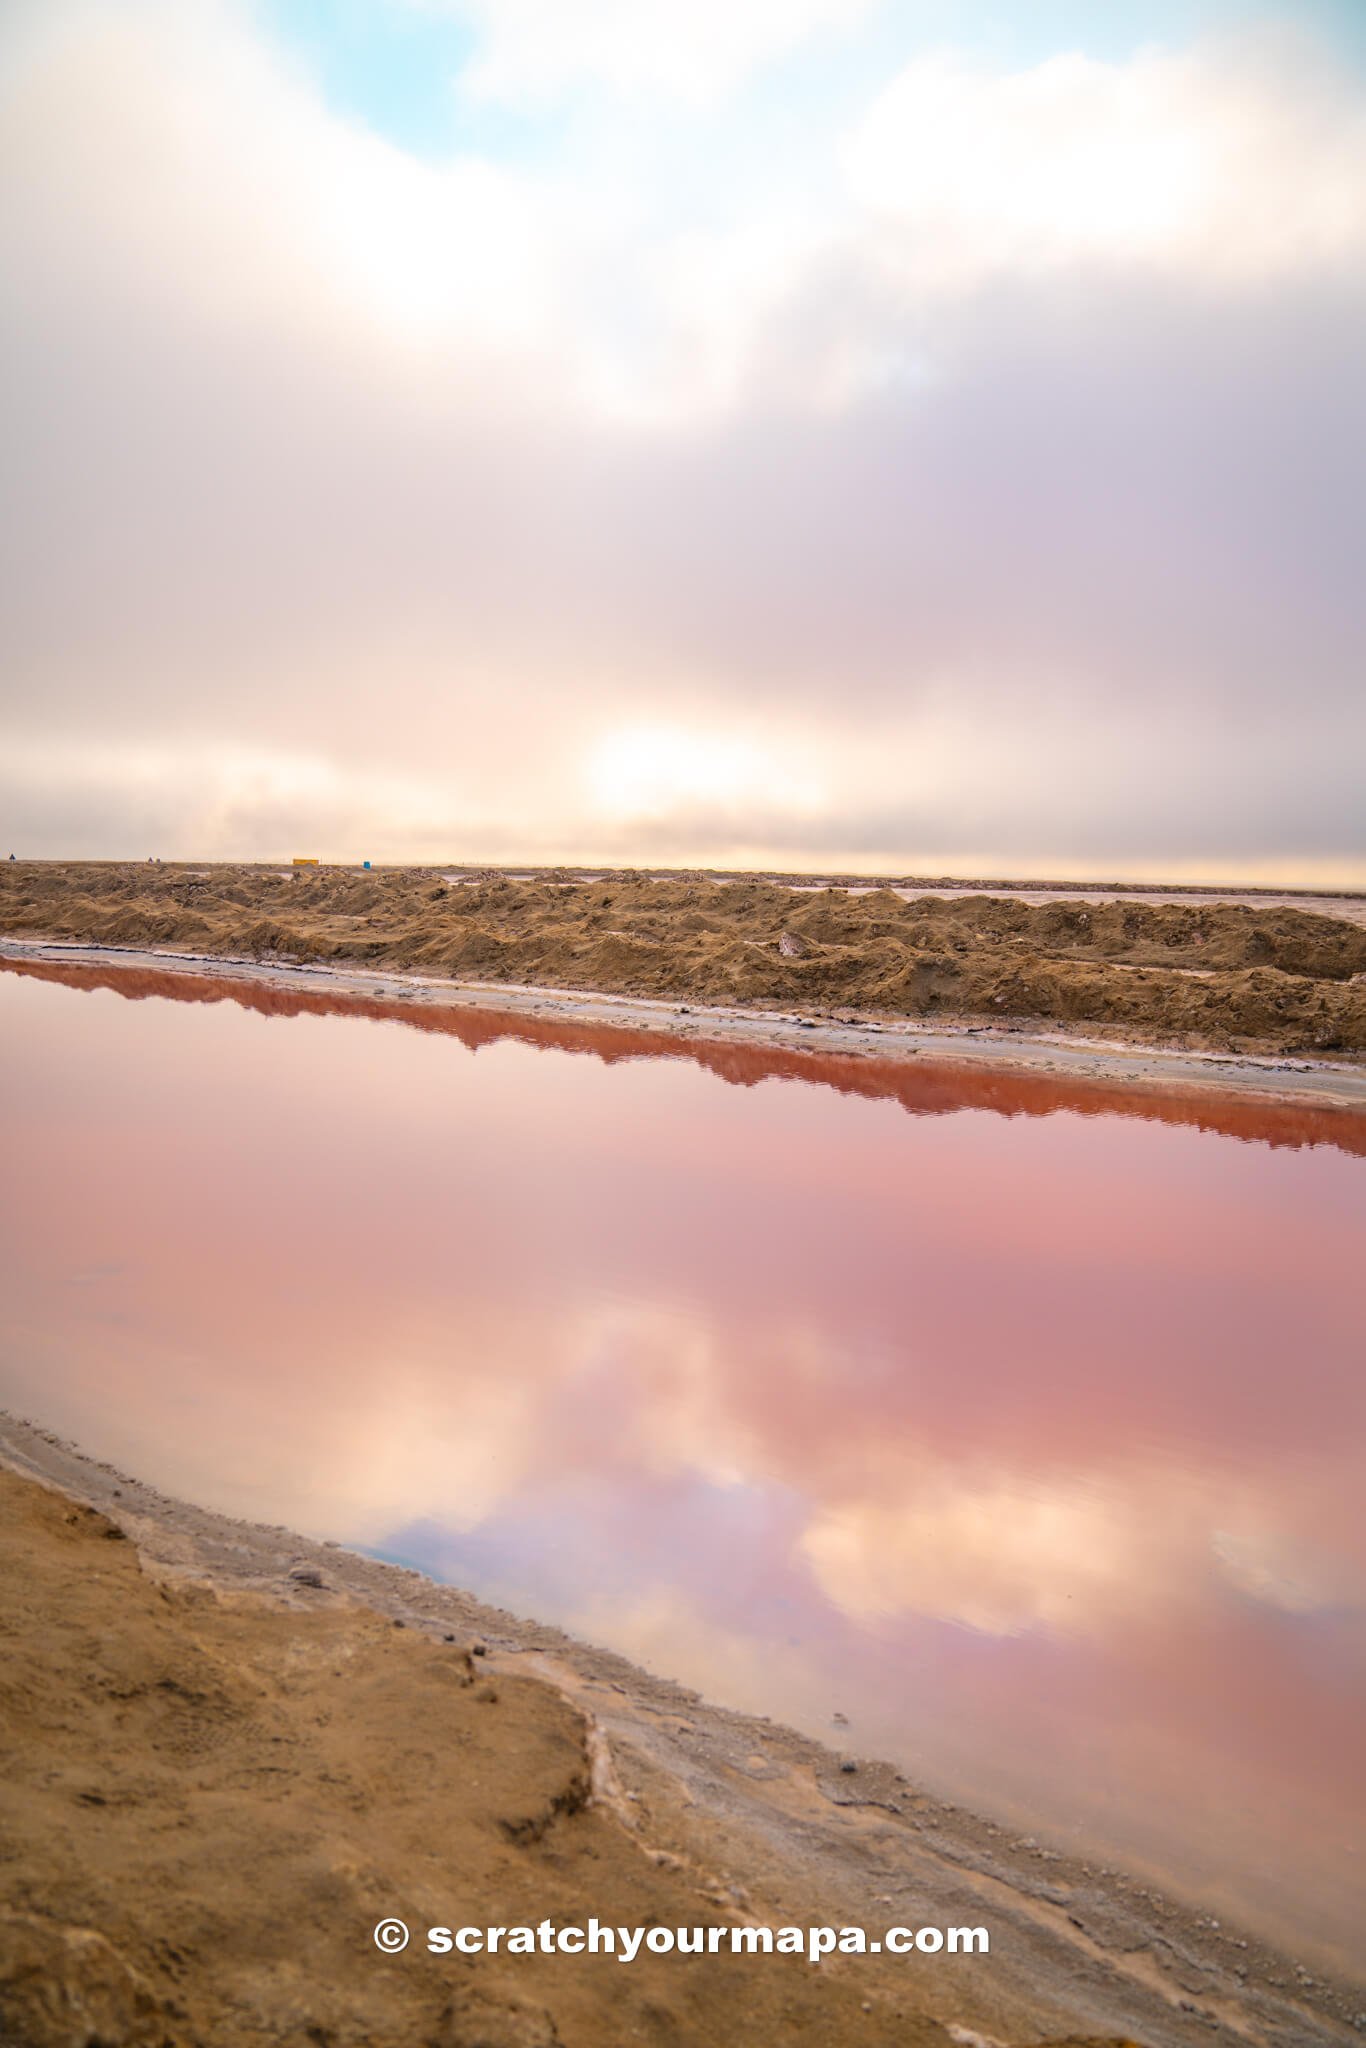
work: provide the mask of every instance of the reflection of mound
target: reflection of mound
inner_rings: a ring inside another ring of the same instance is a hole
[[[133,1000],[157,997],[188,1003],[230,1002],[264,1016],[351,1016],[454,1037],[472,1051],[505,1040],[594,1057],[608,1064],[647,1057],[687,1059],[732,1085],[749,1087],[770,1078],[800,1081],[871,1099],[891,1099],[912,1115],[937,1115],[978,1108],[1002,1115],[1114,1114],[1194,1128],[1276,1147],[1324,1144],[1355,1155],[1366,1155],[1366,1120],[1330,1107],[1252,1100],[1214,1092],[1169,1095],[1092,1080],[1005,1071],[944,1059],[914,1063],[728,1042],[684,1041],[625,1025],[585,1024],[488,1009],[379,1000],[329,989],[303,990],[203,974],[97,964],[0,960],[0,969],[78,989],[103,989]]]
[[[1366,1050],[1366,930],[1331,916],[1289,907],[1071,899],[1034,906],[1009,896],[903,897],[889,889],[800,891],[755,878],[720,887],[712,881],[610,877],[580,884],[499,878],[450,883],[433,871],[186,869],[70,864],[7,866],[0,874],[0,929],[134,947],[157,946],[276,959],[340,961],[450,976],[709,1002],[858,1009],[907,1016],[983,1016],[1083,1023],[1196,1046],[1284,1051]]]

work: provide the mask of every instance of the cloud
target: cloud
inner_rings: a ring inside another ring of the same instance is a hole
[[[847,154],[851,185],[861,204],[890,223],[916,285],[967,287],[991,275],[1049,272],[1085,261],[1111,269],[1132,265],[1194,272],[1206,286],[1334,266],[1366,255],[1366,119],[1359,90],[1313,41],[1282,28],[1212,40],[1195,51],[1145,50],[1123,63],[1102,63],[1070,52],[1017,72],[989,72],[948,51],[917,58],[879,95]]]
[[[653,92],[706,102],[731,89],[763,63],[780,56],[819,32],[854,28],[871,13],[874,0],[687,0],[561,0],[551,9],[534,0],[427,0],[427,4],[471,23],[478,37],[474,56],[459,76],[462,90],[481,97],[514,102],[536,102],[589,82],[619,93]]]
[[[743,169],[748,101],[698,122],[626,123],[617,140],[640,178],[572,142],[556,161],[418,160],[336,114],[228,0],[26,9],[3,41],[3,273],[6,814],[21,851],[289,852],[297,835],[373,856],[673,858],[1094,867],[1342,876],[1360,870],[1363,626],[1354,540],[1365,457],[1362,85],[1306,41],[1238,38],[1104,66],[1071,57],[1009,74],[922,56],[891,82],[828,161],[790,163],[798,206]],[[632,10],[642,36],[720,37],[721,10]],[[691,208],[683,142],[732,180],[728,206]],[[724,11],[745,48],[772,48],[778,13]],[[523,15],[487,12],[488,48],[522,33]],[[834,8],[781,21],[850,28]],[[588,12],[584,52],[616,17]]]
[[[823,807],[818,783],[797,778],[762,746],[729,736],[709,736],[677,728],[644,726],[610,732],[592,749],[587,762],[587,780],[592,804],[605,820],[626,822],[636,829],[649,820],[673,821],[693,810],[708,818],[758,808],[763,815],[818,815]]]

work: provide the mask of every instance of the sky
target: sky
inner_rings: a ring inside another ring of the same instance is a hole
[[[1366,515],[1366,8],[1350,0],[548,0],[5,0],[0,20],[0,855],[599,863],[954,874],[1366,884]]]

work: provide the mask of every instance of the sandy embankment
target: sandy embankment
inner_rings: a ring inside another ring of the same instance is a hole
[[[616,2043],[967,2043],[1131,2037],[1149,2044],[1346,2042],[1361,1996],[1161,1897],[1142,1881],[1099,1870],[925,1797],[887,1766],[839,1757],[787,1729],[705,1706],[691,1692],[399,1568],[175,1503],[27,1425],[0,1419],[4,1861],[0,1863],[0,2038],[17,2048],[236,2048],[270,2042],[449,2048],[615,2048]],[[851,1956],[811,1965],[791,1957],[466,1958],[378,1954],[370,1929],[386,1914],[426,1925],[582,1923],[591,1915],[618,1925],[987,1925],[990,1958]]]
[[[1258,898],[1234,904],[1078,895],[1034,903],[1027,892],[909,896],[892,889],[795,889],[782,881],[606,875],[591,880],[448,875],[432,870],[280,869],[17,862],[0,865],[0,932],[15,938],[422,976],[464,984],[534,987],[769,1014],[792,1009],[831,1025],[843,1019],[950,1027],[975,1022],[1003,1033],[1048,1030],[1205,1052],[1359,1060],[1366,1051],[1366,930],[1318,898],[1304,909]]]

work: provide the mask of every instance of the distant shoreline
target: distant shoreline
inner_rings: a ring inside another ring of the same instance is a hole
[[[764,881],[800,889],[889,889],[941,894],[990,892],[1009,896],[1081,894],[1102,897],[1158,897],[1230,900],[1259,899],[1366,901],[1366,879],[1355,885],[1330,886],[1228,881],[1140,881],[1113,879],[962,877],[825,869],[803,870],[686,867],[678,865],[632,868],[600,863],[565,862],[546,864],[444,860],[370,862],[368,872],[409,872],[456,875],[472,880],[492,877],[541,881],[566,877],[576,882],[595,882],[623,876],[674,882],[702,881],[725,882]],[[182,857],[154,861],[131,856],[80,858],[79,866],[118,869],[154,864],[170,871],[210,872],[215,868],[271,872],[290,865],[290,857],[236,861]],[[78,863],[73,856],[15,856],[15,866],[67,867]],[[367,871],[362,860],[318,857],[318,867],[325,872]]]

